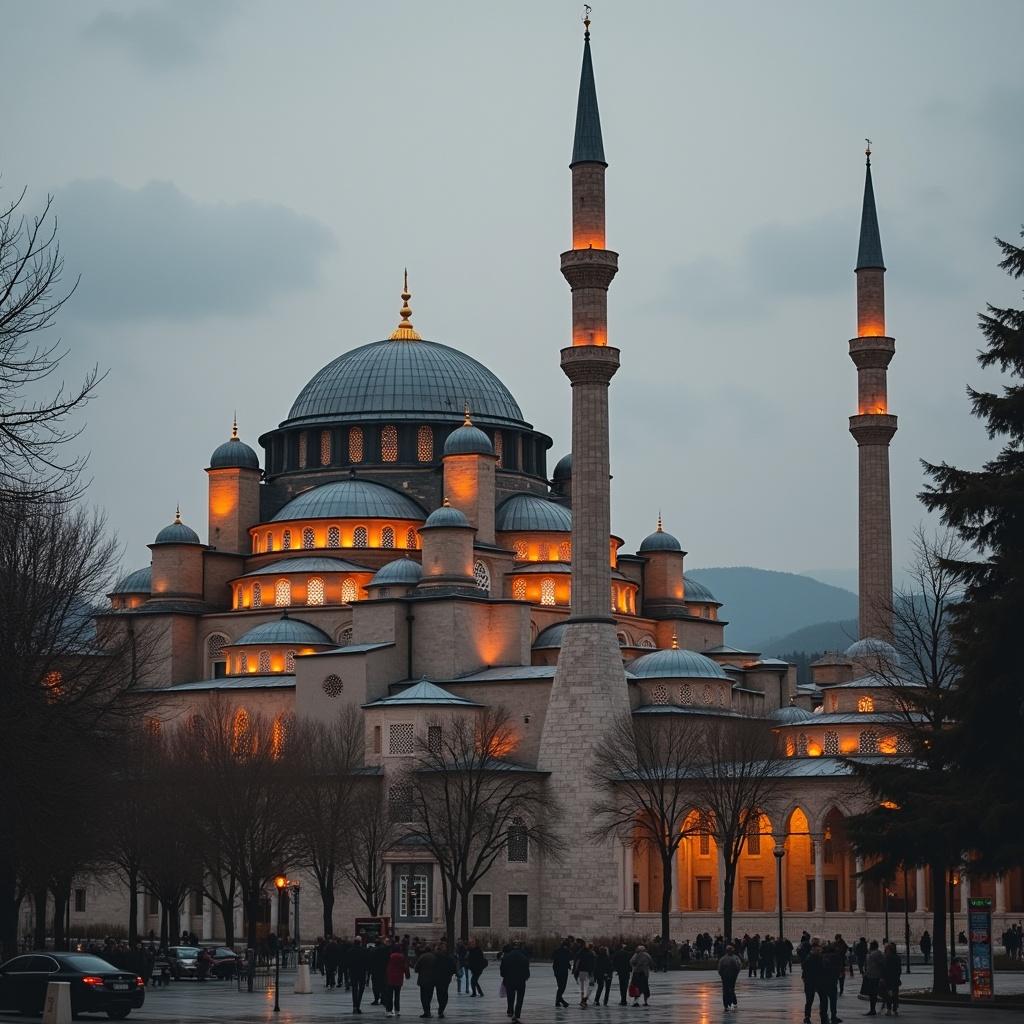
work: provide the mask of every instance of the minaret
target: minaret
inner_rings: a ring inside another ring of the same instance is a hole
[[[630,713],[626,682],[611,606],[608,386],[619,365],[619,350],[607,345],[607,289],[617,270],[617,254],[605,248],[604,178],[606,169],[590,49],[590,23],[587,17],[571,171],[573,248],[561,255],[561,269],[572,290],[572,345],[561,350],[561,366],[572,386],[572,608],[564,634],[541,737],[538,767],[552,773],[552,782],[563,807],[556,826],[567,846],[563,862],[545,864],[539,926],[541,931],[595,935],[614,931],[623,900],[618,872],[609,870],[617,855],[615,844],[589,845],[584,859],[573,855],[591,825],[593,785],[588,773],[596,746],[618,716]]]
[[[866,153],[866,175],[856,275],[858,336],[849,341],[850,355],[858,370],[858,414],[850,417],[849,428],[858,445],[859,467],[859,633],[861,638],[874,637],[889,640],[892,633],[892,553],[889,466],[889,444],[897,429],[897,418],[889,414],[887,398],[887,368],[895,352],[895,340],[885,334],[884,268],[872,181],[870,141]]]

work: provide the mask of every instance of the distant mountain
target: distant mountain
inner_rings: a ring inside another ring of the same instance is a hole
[[[776,641],[814,624],[844,622],[857,616],[858,600],[855,594],[803,575],[746,567],[712,567],[687,571],[687,575],[706,586],[724,606],[721,610],[722,617],[727,621],[726,642],[732,646],[749,648],[767,653],[769,646],[776,648]]]
[[[801,574],[829,585],[848,590],[856,594],[859,588],[859,577],[857,567],[852,568],[824,569],[811,569],[805,570]]]
[[[766,643],[760,650],[767,656],[778,657],[796,652],[811,654],[823,653],[827,651],[843,651],[858,637],[858,622],[856,618],[842,621],[824,622],[808,626]]]

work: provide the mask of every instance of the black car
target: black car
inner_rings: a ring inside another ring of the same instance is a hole
[[[112,1019],[118,1020],[127,1017],[132,1009],[142,1007],[145,996],[144,979],[131,972],[118,969],[99,957],[91,954],[39,952],[17,956],[0,966],[0,1010],[15,1010],[26,1016],[42,1013],[48,984],[52,982],[69,982],[72,1015],[104,1012]]]

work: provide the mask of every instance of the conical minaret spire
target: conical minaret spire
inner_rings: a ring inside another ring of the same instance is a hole
[[[897,418],[888,412],[887,368],[895,352],[895,339],[886,335],[884,293],[884,265],[871,171],[871,147],[868,139],[865,182],[856,269],[858,336],[850,341],[850,355],[858,370],[858,413],[850,418],[850,431],[858,444],[859,486],[859,631],[861,638],[874,637],[889,640],[892,632],[892,555],[889,460],[888,447],[897,429]]]

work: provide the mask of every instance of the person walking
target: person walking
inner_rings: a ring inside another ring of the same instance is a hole
[[[470,973],[470,995],[483,997],[484,993],[479,983],[481,975],[487,966],[487,959],[476,938],[470,940],[467,956],[466,963]]]
[[[612,957],[612,968],[617,977],[620,991],[620,1006],[626,1006],[631,972],[630,962],[631,956],[629,951],[625,945],[619,943]]]
[[[457,965],[456,979],[457,983],[457,994],[462,994],[464,981],[467,992],[468,990],[468,970],[466,964],[466,960],[468,952],[468,948],[464,939],[458,939],[454,953]]]
[[[884,997],[887,1017],[888,1015],[899,1016],[899,991],[901,984],[901,961],[894,943],[887,943],[883,954],[882,977],[884,988]]]
[[[570,941],[567,937],[555,950],[552,956],[552,969],[556,981],[555,1008],[570,1006],[564,998],[564,993],[567,986],[569,974],[572,966],[572,952]]]
[[[444,1018],[449,998],[449,991],[451,980],[457,973],[459,968],[457,960],[448,950],[447,942],[443,940],[439,943],[434,955],[434,988],[437,1000],[438,1018]]]
[[[861,990],[861,994],[866,995],[869,1001],[869,1010],[866,1015],[877,1015],[876,1007],[880,989],[883,979],[884,955],[879,948],[877,940],[872,940],[865,959],[864,976]]]
[[[838,992],[839,996],[844,995],[846,971],[849,951],[849,946],[842,937],[841,933],[837,933],[834,940],[834,944],[838,955],[840,959],[838,966]]]
[[[404,981],[410,977],[408,960],[400,945],[394,945],[390,952],[385,973],[384,1003],[387,1017],[395,1017],[400,1015],[400,996]]]
[[[513,1024],[520,1024],[521,1013],[525,996],[526,984],[530,976],[529,962],[519,943],[515,942],[503,954],[500,964],[500,972],[505,986],[507,1003],[507,1015],[513,1020]]]
[[[865,938],[861,936],[855,945],[855,952],[859,973],[864,976],[866,967],[866,961],[869,950],[868,944]]]
[[[609,948],[605,946],[596,951],[595,968],[595,977],[597,985],[594,1000],[594,1005],[601,1005],[602,991],[604,996],[604,1005],[607,1006],[611,988],[613,972],[612,961]]]
[[[364,945],[360,936],[356,936],[348,949],[346,958],[347,962],[349,982],[352,999],[352,1013],[361,1015],[361,1004],[370,963],[369,953]]]
[[[750,939],[747,944],[747,948],[748,978],[756,977],[758,969],[761,939],[759,933],[755,933]]]
[[[326,975],[326,990],[333,990],[336,986],[336,978],[340,960],[340,950],[336,940],[333,936],[329,936],[324,949],[323,957]]]
[[[718,962],[718,971],[722,985],[723,1008],[727,1011],[733,1006],[737,1006],[736,991],[736,982],[742,968],[742,962],[735,952],[734,946],[727,945],[724,954]]]
[[[649,976],[654,964],[652,958],[643,945],[638,945],[636,951],[630,961],[631,973],[631,985],[636,988],[633,1006],[639,1006],[639,996],[643,996],[645,1006],[649,1005],[650,992],[649,985]]]
[[[578,981],[580,992],[580,1007],[588,1007],[590,992],[594,984],[593,978],[596,961],[593,945],[585,942],[579,949],[574,966],[574,972]]]
[[[801,961],[802,969],[801,973],[805,998],[803,1024],[811,1024],[811,1015],[814,1006],[814,1002],[819,990],[819,983],[823,967],[820,942],[808,939],[806,952]]]
[[[831,1024],[841,1024],[841,1018],[838,1017],[837,1008],[839,978],[845,970],[845,966],[834,942],[828,942],[825,946],[822,953],[823,960],[822,989],[825,995],[825,1002],[822,1008],[823,1024],[830,1019]]]
[[[925,965],[929,965],[932,946],[932,940],[929,932],[926,929],[922,934],[920,941],[920,950],[923,956]]]
[[[432,1017],[431,1010],[432,1000],[434,992],[434,969],[436,957],[431,947],[427,946],[417,957],[414,968],[417,976],[417,983],[419,988],[422,1011],[421,1018],[428,1018]]]
[[[372,1005],[382,1005],[386,988],[386,974],[390,953],[390,949],[385,938],[382,934],[368,952],[369,960],[370,979],[373,997]]]

